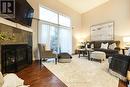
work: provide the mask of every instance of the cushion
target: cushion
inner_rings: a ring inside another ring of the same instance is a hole
[[[110,46],[109,44],[109,49],[113,49],[113,44],[111,44]]]
[[[72,56],[70,54],[66,53],[61,53],[59,54],[58,55],[58,59],[72,59]]]
[[[109,49],[110,49],[114,50],[117,46],[116,47],[116,43],[112,43],[114,44],[109,45]]]
[[[101,46],[102,49],[107,49],[108,47],[108,43],[102,43]]]
[[[86,50],[88,47],[87,43],[85,46]]]
[[[91,48],[94,48],[94,44],[91,44]]]
[[[71,61],[71,59],[59,59],[58,62],[61,63],[70,63]]]
[[[8,75],[4,76],[4,83],[2,87],[14,87],[23,86],[24,84],[24,80],[23,80],[20,78],[15,74],[6,74]]]
[[[130,48],[129,48],[126,54],[128,56],[130,56]]]
[[[66,53],[60,53],[58,56],[58,62],[63,63],[70,63],[72,58],[72,56],[70,54]]]
[[[2,87],[2,86],[4,82],[3,76],[1,72],[0,73],[0,87]]]
[[[90,43],[86,43],[85,47],[86,49],[89,48]]]

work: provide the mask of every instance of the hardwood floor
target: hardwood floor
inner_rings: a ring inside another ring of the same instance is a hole
[[[20,78],[24,79],[26,85],[30,85],[30,87],[68,87],[60,80],[52,73],[45,67],[41,68],[40,67],[38,62],[34,62],[33,64],[19,72],[17,74]],[[125,85],[127,84],[121,81],[119,81],[119,86],[117,87],[128,87]]]
[[[120,80],[119,82],[119,86],[117,87],[127,87],[127,84],[124,82]]]
[[[39,63],[37,62],[35,62],[30,66],[17,73],[18,76],[24,80],[26,85],[30,85],[30,87],[68,87],[60,80],[52,73],[45,67],[40,68]]]

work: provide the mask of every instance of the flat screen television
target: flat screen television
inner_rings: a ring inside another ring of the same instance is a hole
[[[15,0],[15,18],[7,18],[10,20],[21,24],[25,26],[29,26],[27,27],[31,26],[34,12],[34,10],[26,0]]]

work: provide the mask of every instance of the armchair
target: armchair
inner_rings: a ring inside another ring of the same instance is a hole
[[[40,65],[43,59],[44,60],[51,58],[55,58],[55,64],[57,64],[57,59],[56,54],[55,54],[50,50],[45,50],[45,44],[38,44],[38,47],[40,55]]]
[[[116,55],[114,55],[112,56],[111,61],[109,65],[109,72],[114,75],[118,77],[124,81],[127,81],[128,79],[128,71],[130,71],[130,55],[114,54]],[[130,53],[130,48],[128,51],[128,54]]]

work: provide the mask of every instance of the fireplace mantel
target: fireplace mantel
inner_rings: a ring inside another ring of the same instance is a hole
[[[17,28],[18,29],[24,30],[29,32],[33,32],[32,28],[29,28],[20,24],[7,20],[1,17],[0,18],[0,23],[3,24],[13,27]]]

